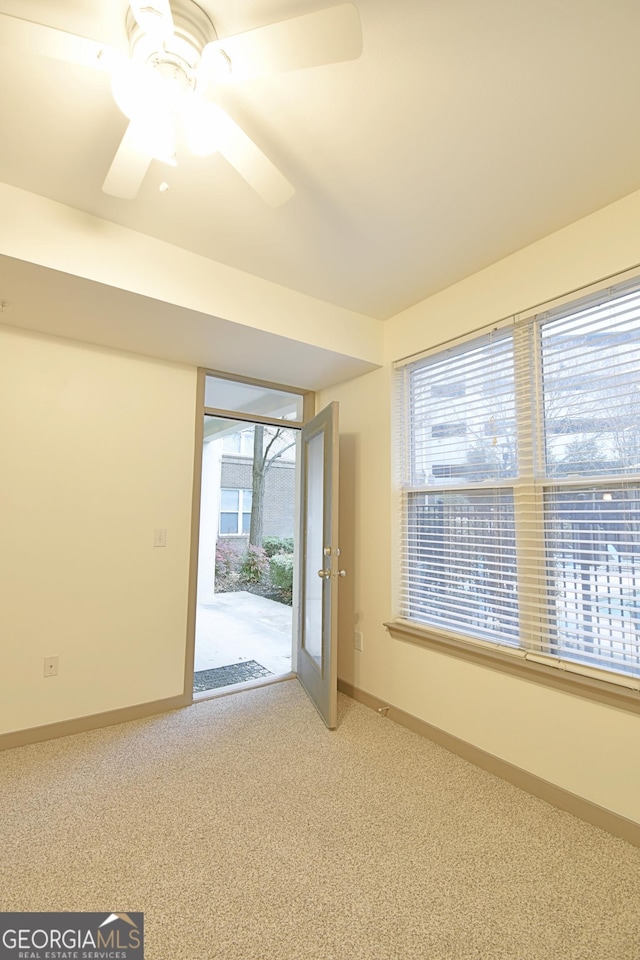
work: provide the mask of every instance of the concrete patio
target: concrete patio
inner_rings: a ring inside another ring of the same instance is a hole
[[[198,603],[196,615],[195,650],[194,671],[199,671],[254,660],[278,677],[291,671],[292,625],[292,607],[245,591],[237,592],[216,594],[209,603]]]

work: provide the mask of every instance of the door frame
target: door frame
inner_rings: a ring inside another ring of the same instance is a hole
[[[282,426],[284,422],[299,430],[315,415],[316,396],[314,392],[297,387],[266,381],[208,368],[198,368],[196,390],[191,525],[191,532],[187,610],[187,627],[183,695],[185,706],[194,703],[193,689],[195,650],[195,638],[201,507],[204,424],[205,415],[225,417],[249,423],[262,423],[269,425]],[[302,420],[285,421],[231,409],[205,407],[205,389],[207,375],[225,380],[290,393],[302,397],[303,405]],[[295,669],[295,644],[292,636],[292,669]],[[224,687],[218,692],[212,692],[211,697],[224,695]],[[297,509],[299,517],[301,506],[297,496]],[[296,611],[294,607],[294,624],[297,623]]]

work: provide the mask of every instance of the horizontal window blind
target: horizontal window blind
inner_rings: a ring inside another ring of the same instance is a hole
[[[532,655],[564,662],[581,669],[640,676],[640,285],[601,292],[598,297],[537,316],[425,356],[398,369],[402,446],[402,567],[401,616],[452,633],[526,650]]]

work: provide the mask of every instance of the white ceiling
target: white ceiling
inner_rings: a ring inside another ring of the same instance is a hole
[[[225,91],[221,102],[296,187],[295,197],[279,208],[269,208],[222,158],[193,159],[173,170],[154,161],[136,201],[107,197],[100,188],[127,123],[112,101],[107,74],[31,55],[25,49],[4,50],[0,102],[0,180],[311,296],[378,319],[386,319],[444,287],[640,187],[640,56],[640,2],[629,0],[356,0],[363,29],[363,54],[356,60],[245,83]],[[0,11],[110,43],[123,42],[126,0],[0,0]],[[221,37],[329,5],[332,0],[200,0]],[[161,179],[171,184],[166,194],[157,192]]]

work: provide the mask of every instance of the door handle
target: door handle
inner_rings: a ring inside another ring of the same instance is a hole
[[[331,574],[330,570],[321,569],[317,571],[320,578],[326,579],[330,579]]]

